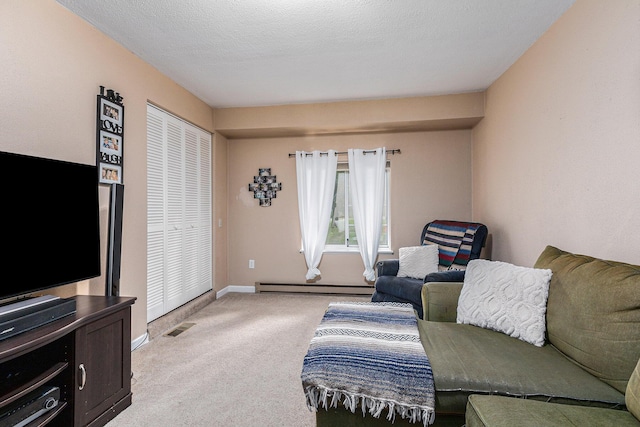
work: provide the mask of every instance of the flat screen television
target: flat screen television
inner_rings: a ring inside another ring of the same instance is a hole
[[[31,294],[46,289],[99,276],[101,272],[98,185],[98,174],[96,166],[47,159],[4,152],[0,152],[0,169],[3,178],[0,184],[0,271],[2,275],[0,282],[0,299]]]

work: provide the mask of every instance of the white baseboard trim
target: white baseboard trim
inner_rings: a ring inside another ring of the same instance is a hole
[[[133,340],[132,339],[131,346],[131,350],[132,352],[138,348],[149,342],[149,334],[150,333],[146,332],[144,334]]]
[[[220,298],[228,293],[232,292],[241,293],[256,293],[255,286],[247,286],[231,285],[224,288],[216,293],[216,298]]]

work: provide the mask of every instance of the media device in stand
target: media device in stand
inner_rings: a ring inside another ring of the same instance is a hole
[[[11,405],[0,412],[0,427],[24,427],[45,413],[55,408],[58,404],[60,400],[60,389],[56,386],[42,386]]]
[[[37,298],[47,289],[100,276],[100,240],[98,186],[98,174],[96,166],[42,158],[24,155],[0,152],[0,168],[4,179],[0,187],[0,223],[2,227],[0,234],[0,270],[5,278],[0,283],[0,300],[8,301],[0,307],[0,340],[51,322],[75,312],[75,300],[46,295]]]

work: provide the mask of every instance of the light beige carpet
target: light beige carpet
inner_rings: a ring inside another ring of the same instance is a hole
[[[302,362],[310,341],[330,301],[368,301],[371,297],[353,296],[261,293],[257,294],[230,293],[215,301],[184,321],[196,324],[175,337],[161,335],[132,353],[132,368],[134,376],[132,382],[133,404],[106,425],[110,427],[158,426],[281,426],[302,427],[315,425],[315,415],[307,409],[300,379]]]

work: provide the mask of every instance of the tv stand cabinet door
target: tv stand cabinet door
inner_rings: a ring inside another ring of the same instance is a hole
[[[127,307],[117,312],[101,318],[76,330],[75,379],[75,426],[102,426],[131,404],[131,329],[130,325],[131,308]]]

